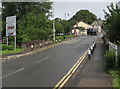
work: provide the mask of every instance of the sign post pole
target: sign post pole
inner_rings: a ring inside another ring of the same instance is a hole
[[[16,51],[16,16],[8,16],[10,17],[6,17],[6,30],[7,42],[7,46],[8,44],[8,36],[14,36],[14,48]]]
[[[15,41],[14,46],[15,51],[16,49],[16,35],[14,38],[14,43]]]
[[[8,35],[7,37],[7,47],[8,45]]]
[[[118,48],[116,44],[115,47],[115,66],[118,67]]]

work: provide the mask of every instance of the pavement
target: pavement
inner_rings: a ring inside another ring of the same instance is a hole
[[[82,89],[88,89],[86,88],[90,89],[89,88],[93,89],[97,88],[95,89],[99,89],[99,87],[101,87],[100,89],[112,89],[112,84],[110,75],[109,75],[105,72],[104,65],[104,55],[105,49],[104,51],[104,46],[103,42],[101,38],[99,38],[96,42],[96,46],[94,50],[93,55],[92,54],[91,59],[86,58],[85,62],[79,66],[79,67],[76,72],[69,80],[65,85],[64,87],[79,87],[81,89],[80,87],[82,87]]]

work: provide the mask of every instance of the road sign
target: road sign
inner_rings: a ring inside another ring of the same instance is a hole
[[[6,23],[16,23],[16,16],[8,16],[10,17],[6,17]]]
[[[16,16],[9,16],[11,17],[6,17],[6,36],[16,36]]]
[[[6,17],[6,29],[7,43],[8,46],[8,36],[14,36],[14,41],[15,39],[14,47],[16,51],[16,16],[8,16],[10,17]]]

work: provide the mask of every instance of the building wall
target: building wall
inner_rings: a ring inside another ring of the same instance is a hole
[[[92,26],[87,24],[83,22],[79,22],[78,25],[78,27],[84,27],[85,29],[90,28],[92,28]],[[77,27],[75,24],[74,27]]]
[[[81,35],[79,34],[87,35],[87,30],[86,29],[90,28],[92,28],[92,26],[87,24],[83,22],[80,22],[75,25],[73,26],[76,27],[84,27],[85,29],[84,31],[80,31],[79,29],[74,29],[72,30],[72,34]],[[75,34],[75,32],[76,32],[76,33]]]
[[[98,32],[101,32],[101,26],[97,25],[99,26],[94,26],[93,28],[98,30]]]
[[[87,35],[87,30],[81,31],[78,29],[73,29],[72,32],[72,34],[81,35]],[[75,30],[76,30],[76,31],[75,32]]]

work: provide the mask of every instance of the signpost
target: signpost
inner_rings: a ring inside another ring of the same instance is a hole
[[[6,29],[7,43],[8,46],[8,37],[10,36],[14,36],[14,43],[15,41],[14,45],[15,51],[16,49],[16,16],[8,16],[10,17],[6,17]]]

